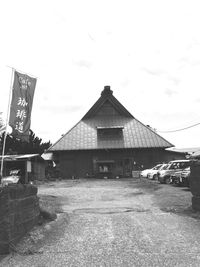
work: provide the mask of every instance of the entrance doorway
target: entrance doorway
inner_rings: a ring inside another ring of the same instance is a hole
[[[103,179],[113,178],[113,167],[114,161],[112,160],[101,160],[97,161],[97,174],[98,178],[105,178]]]

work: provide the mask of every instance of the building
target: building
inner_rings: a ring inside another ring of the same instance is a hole
[[[111,91],[110,86],[105,86],[100,97],[79,122],[48,149],[48,152],[53,152],[53,157],[59,169],[61,177],[65,178],[80,177],[102,177],[106,178],[127,177],[131,177],[133,172],[144,168],[151,167],[158,163],[164,162],[169,159],[169,153],[164,150],[173,146],[172,144],[159,135],[148,126],[145,125],[135,118],[113,95],[113,91]]]
[[[23,155],[7,155],[3,156],[3,167],[4,165],[3,172],[3,177],[8,176],[10,175],[10,171],[15,170],[20,170],[21,176],[28,181],[33,180],[31,181],[38,180],[44,180],[45,178],[45,160],[38,154],[25,154]],[[1,167],[2,156],[0,156],[0,165]]]

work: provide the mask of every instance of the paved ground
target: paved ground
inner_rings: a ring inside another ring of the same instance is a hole
[[[159,185],[155,182],[141,180],[126,179],[122,180],[86,180],[59,182],[46,186],[40,186],[39,193],[58,197],[61,202],[64,213],[59,215],[57,221],[51,223],[45,226],[44,233],[35,232],[34,254],[31,250],[29,255],[23,255],[17,254],[9,255],[0,262],[0,266],[36,266],[40,267],[49,266],[112,266],[184,266],[200,266],[200,222],[199,217],[192,212],[190,206],[191,202],[191,193],[186,189],[178,188],[167,185]]]

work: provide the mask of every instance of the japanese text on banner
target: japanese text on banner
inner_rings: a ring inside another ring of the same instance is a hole
[[[22,74],[16,71],[15,70],[14,76],[14,80],[12,94],[12,98],[10,110],[10,115],[9,124],[12,128],[12,135],[19,139],[23,141],[29,141],[29,134],[31,119],[31,114],[34,94],[36,83],[36,79],[29,76],[25,74]]]

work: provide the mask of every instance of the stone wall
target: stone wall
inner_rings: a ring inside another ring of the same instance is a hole
[[[192,197],[192,208],[197,211],[200,211],[200,161],[193,161],[195,162],[192,162],[190,169],[191,167],[190,182],[190,189],[193,196]]]
[[[12,246],[16,244],[33,226],[37,223],[39,215],[39,200],[37,196],[37,187],[30,185],[11,185],[4,187],[0,188],[0,254],[7,254],[12,250]]]

